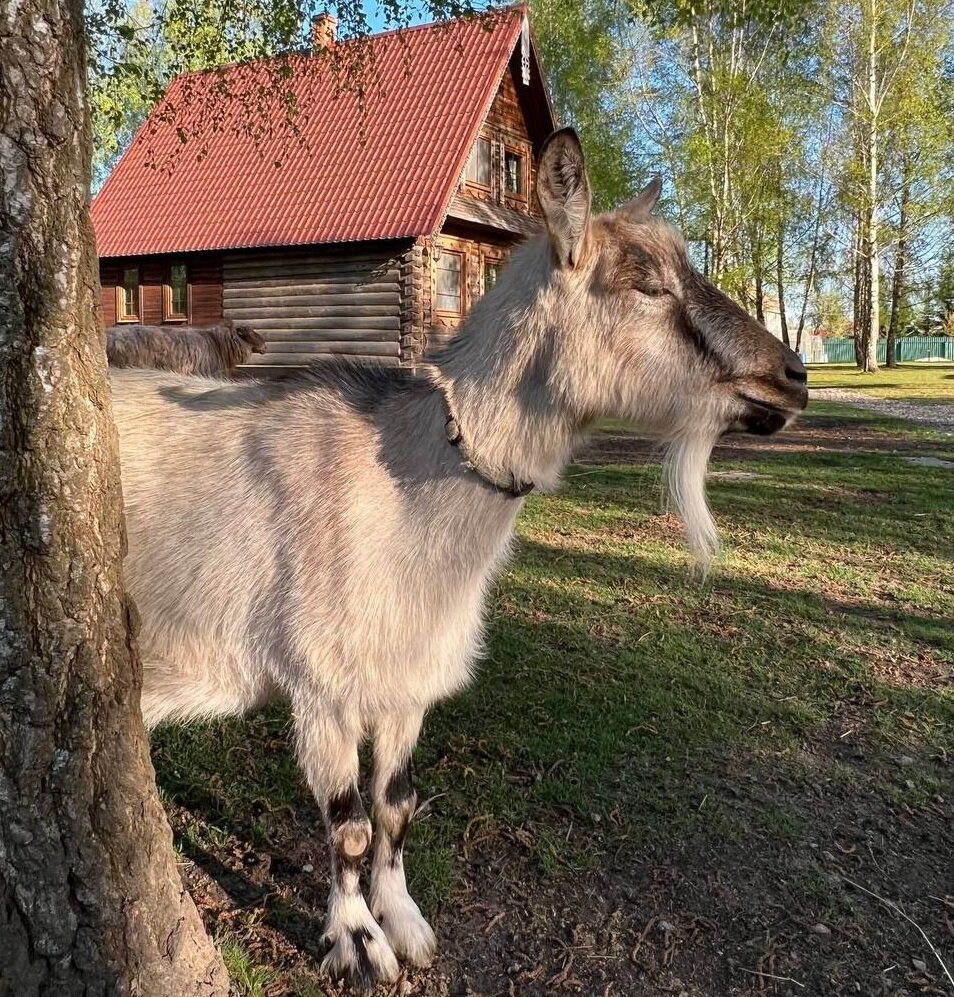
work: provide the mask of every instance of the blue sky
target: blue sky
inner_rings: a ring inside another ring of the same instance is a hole
[[[363,6],[372,29],[376,32],[384,30],[392,26],[385,23],[385,17],[380,5],[372,0],[365,0]],[[428,16],[422,14],[417,10],[413,10],[411,16],[411,24],[417,24],[422,23],[430,19]]]
[[[394,26],[386,23],[382,5],[375,0],[364,0],[363,6],[373,31],[378,32]],[[410,12],[409,24],[416,24],[425,23],[433,20],[433,16],[427,8],[427,4],[418,1],[405,4]],[[482,8],[488,5],[487,0],[473,0],[473,7]],[[334,4],[329,4],[330,11],[334,13]]]

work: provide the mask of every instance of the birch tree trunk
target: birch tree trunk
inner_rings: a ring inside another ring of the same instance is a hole
[[[908,208],[910,197],[910,163],[905,160],[899,209],[898,245],[896,250],[894,271],[892,276],[891,307],[886,346],[886,367],[896,369],[896,341],[900,323],[900,311],[903,300],[907,244]]]
[[[868,27],[868,105],[870,114],[868,132],[868,197],[865,239],[865,245],[868,264],[868,318],[866,325],[864,341],[865,346],[861,369],[873,374],[878,372],[878,338],[881,334],[881,315],[879,307],[881,296],[881,258],[878,240],[878,110],[879,102],[878,81],[877,17],[875,11],[876,0],[871,0],[871,22]]]
[[[863,215],[859,212],[856,224],[856,232],[853,242],[856,248],[855,252],[853,318],[853,327],[856,365],[863,369],[866,355],[870,313],[868,306],[869,282],[868,257],[866,252]]]
[[[147,997],[224,997],[229,990],[225,971],[180,880],[155,781],[139,710],[140,670],[131,623],[135,612],[124,596],[121,571],[123,524],[116,435],[112,424],[103,344],[96,313],[96,258],[89,218],[90,129],[84,95],[86,71],[81,0],[24,0],[5,6],[0,29],[0,215],[0,605],[0,995],[4,997],[120,995]]]
[[[785,222],[784,217],[780,212],[778,231],[778,239],[776,259],[776,272],[777,290],[779,305],[782,340],[785,345],[791,347],[790,334],[787,320],[785,300],[784,257],[784,242]]]
[[[762,261],[762,245],[758,234],[755,230],[756,226],[752,226],[749,237],[751,246],[752,269],[754,282],[754,301],[756,318],[759,323],[765,326],[764,295],[764,277]]]

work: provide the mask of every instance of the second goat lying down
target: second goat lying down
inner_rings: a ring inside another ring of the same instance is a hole
[[[157,369],[183,374],[210,376],[233,373],[235,367],[248,361],[252,353],[265,354],[266,340],[251,327],[225,322],[207,329],[187,326],[150,326],[134,324],[120,324],[107,329],[107,353],[109,364],[114,367],[125,368],[133,367]]]
[[[143,713],[147,723],[242,713],[276,696],[291,700],[298,760],[323,812],[333,858],[325,934],[327,971],[365,984],[396,979],[401,959],[423,966],[435,956],[436,938],[406,888],[401,845],[416,805],[410,760],[427,707],[468,683],[479,650],[486,590],[510,549],[514,523],[528,488],[552,489],[575,446],[599,418],[624,418],[669,443],[668,476],[692,546],[703,559],[717,540],[704,495],[706,462],[715,440],[729,428],[769,434],[789,423],[807,402],[805,369],[792,352],[693,270],[677,232],[650,214],[659,192],[656,185],[610,214],[591,218],[589,188],[577,135],[566,129],[551,136],[541,150],[537,191],[547,230],[521,248],[430,372],[360,371],[331,364],[282,383],[226,383],[131,371],[113,373],[129,540],[125,576],[142,618]],[[359,748],[365,737],[374,741],[373,833],[358,790]],[[364,858],[371,858],[369,906],[360,886]]]

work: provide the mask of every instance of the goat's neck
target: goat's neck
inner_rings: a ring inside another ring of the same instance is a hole
[[[584,420],[572,410],[555,386],[560,380],[558,344],[554,332],[545,325],[548,289],[543,281],[524,280],[523,270],[533,268],[545,274],[544,261],[524,251],[521,270],[479,302],[462,327],[456,341],[436,363],[454,415],[470,449],[478,454],[482,464],[496,472],[511,472],[516,480],[545,490],[553,487],[582,433]]]

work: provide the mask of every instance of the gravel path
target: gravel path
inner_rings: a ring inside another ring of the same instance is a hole
[[[832,388],[810,388],[810,396],[814,399],[846,403],[853,407],[911,421],[933,429],[954,433],[954,405],[934,404],[911,401],[878,398],[856,391],[848,391]]]

